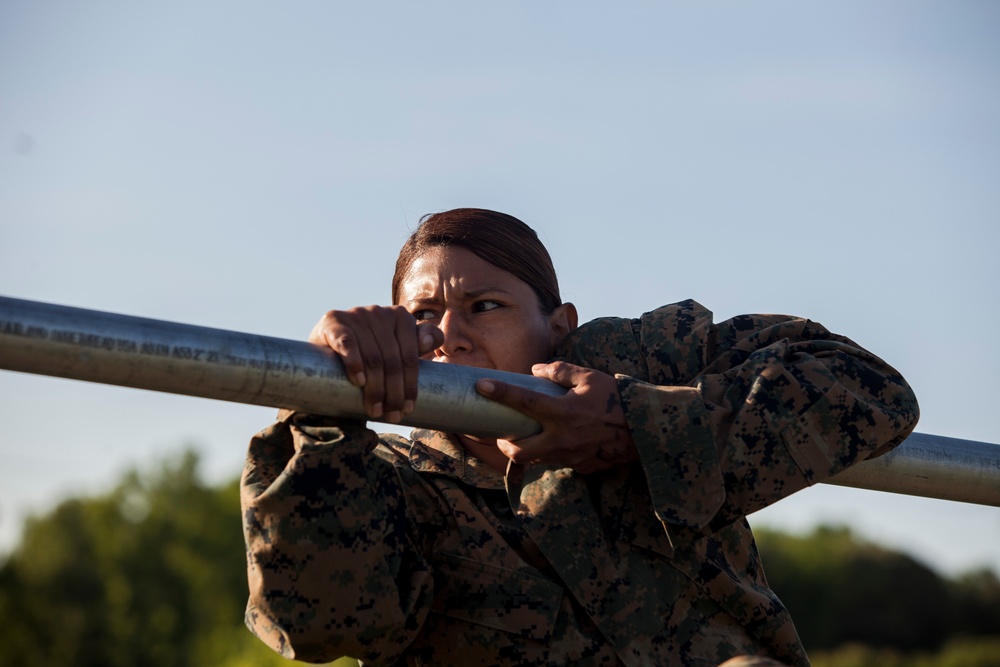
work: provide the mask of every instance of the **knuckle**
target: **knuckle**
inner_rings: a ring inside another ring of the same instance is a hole
[[[393,317],[404,322],[416,321],[414,317],[403,305],[394,305],[388,308]]]
[[[353,321],[367,321],[377,316],[380,309],[378,306],[359,306],[343,311],[343,316]]]
[[[522,448],[510,441],[502,441],[502,440],[497,443],[498,447],[504,455],[513,460],[522,452]]]
[[[397,374],[401,372],[403,368],[403,363],[399,357],[393,356],[394,357],[381,358],[381,368],[388,374]]]
[[[375,306],[369,308],[369,313],[373,318],[378,320],[381,324],[392,324],[396,318],[396,316],[392,309],[381,307],[373,307]]]
[[[529,392],[521,392],[519,398],[520,404],[527,409],[533,409],[539,404],[539,396],[534,392],[527,391]]]
[[[374,353],[367,353],[362,356],[363,362],[366,367],[374,370],[383,368],[384,361],[381,355]]]
[[[350,310],[346,311],[336,310],[329,311],[321,318],[319,326],[326,328],[334,328],[342,326],[349,326],[356,318],[355,314]]]
[[[339,352],[348,353],[356,348],[358,342],[356,336],[349,330],[333,332],[330,341],[333,348]]]

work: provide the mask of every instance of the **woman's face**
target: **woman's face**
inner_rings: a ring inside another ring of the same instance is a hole
[[[460,247],[432,247],[420,255],[413,263],[401,286],[398,300],[419,322],[435,324],[444,334],[444,344],[425,357],[442,362],[530,374],[532,365],[547,361],[562,338],[576,326],[575,310],[569,303],[559,307],[550,316],[542,313],[537,295],[528,285],[511,274],[490,264],[470,251]]]

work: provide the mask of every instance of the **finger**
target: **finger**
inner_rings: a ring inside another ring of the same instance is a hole
[[[539,459],[543,451],[533,442],[534,438],[528,438],[517,441],[497,440],[497,446],[506,457],[516,463],[522,465],[526,465],[532,463],[544,463]]]
[[[555,411],[554,397],[539,393],[528,389],[489,378],[478,380],[475,387],[480,394],[492,400],[512,408],[537,419],[550,415]]]
[[[507,458],[521,465],[532,464],[556,464],[568,467],[576,467],[581,461],[579,454],[544,433],[517,441],[498,440],[497,445]]]
[[[372,390],[371,400],[374,411],[379,412],[390,422],[399,422],[409,400],[411,409],[416,394],[418,353],[415,320],[405,309],[395,307],[372,309],[367,319],[378,354],[373,355],[368,365],[372,373],[379,375],[381,395]]]
[[[544,378],[566,387],[573,387],[582,384],[585,376],[591,372],[589,369],[562,361],[536,364],[532,367],[532,374],[536,377]]]
[[[418,378],[420,351],[419,332],[415,318],[403,308],[394,309],[395,325],[395,339],[397,344],[400,363],[399,377],[392,376],[391,383],[387,376],[387,417],[394,422],[413,411],[418,391]],[[394,409],[397,391],[401,391],[401,405],[398,411]]]
[[[523,449],[518,443],[505,440],[497,440],[497,447],[506,457],[516,463],[523,464],[531,461],[525,456],[523,456]]]
[[[359,387],[364,387],[366,383],[365,369],[358,338],[350,326],[342,322],[344,314],[331,312],[324,316],[313,329],[308,339],[310,343],[329,347],[338,355],[343,363],[346,375],[351,382]]]
[[[328,314],[330,322],[323,329],[330,346],[342,359],[347,375],[357,386],[361,387],[365,410],[370,418],[381,418],[384,411],[384,379],[382,351],[378,339],[386,335],[381,331],[376,308],[355,308],[348,311],[336,311]]]
[[[428,355],[444,343],[444,334],[436,325],[424,322],[417,325],[419,352],[421,357]]]
[[[383,416],[385,403],[385,382],[383,364],[382,349],[377,339],[378,335],[377,331],[378,327],[372,327],[370,322],[363,320],[356,325],[358,330],[357,339],[358,354],[363,368],[362,375],[365,381],[363,385],[363,399],[368,416],[377,420]]]

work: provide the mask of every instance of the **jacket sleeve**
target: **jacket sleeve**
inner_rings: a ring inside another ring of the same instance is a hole
[[[658,309],[636,320],[606,319],[590,323],[574,334],[565,356],[570,361],[615,374],[632,434],[640,454],[657,516],[664,522],[696,529],[716,530],[811,484],[823,481],[859,461],[883,453],[903,440],[915,427],[919,410],[912,390],[896,370],[852,341],[808,320],[781,316],[741,316],[716,325],[709,311],[690,301]]]
[[[278,422],[252,439],[241,483],[241,498],[248,565],[249,599],[245,622],[260,639],[286,657],[309,662],[324,662],[346,655],[390,665],[416,636],[429,608],[433,585],[429,567],[417,547],[412,522],[408,520],[401,485],[392,464],[372,453],[379,439],[360,422],[346,422],[283,412]]]

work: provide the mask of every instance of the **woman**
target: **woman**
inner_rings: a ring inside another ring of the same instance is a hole
[[[374,664],[447,665],[717,665],[736,656],[766,656],[789,665],[809,664],[788,613],[767,585],[745,515],[901,442],[917,422],[917,401],[899,374],[856,344],[807,320],[778,316],[743,316],[713,325],[709,311],[690,301],[659,308],[634,320],[605,318],[578,327],[575,307],[561,301],[552,261],[532,230],[517,219],[493,211],[459,209],[426,217],[401,250],[392,284],[393,306],[331,311],[316,325],[309,339],[337,351],[373,419],[396,422],[414,407],[418,358],[534,374],[569,388],[565,397],[549,397],[495,381],[479,381],[478,392],[534,417],[544,427],[538,435],[516,442],[417,430],[408,438],[373,434],[362,422],[288,413],[252,440],[242,487],[250,588],[247,623],[264,641],[287,657],[320,662],[348,654]]]

